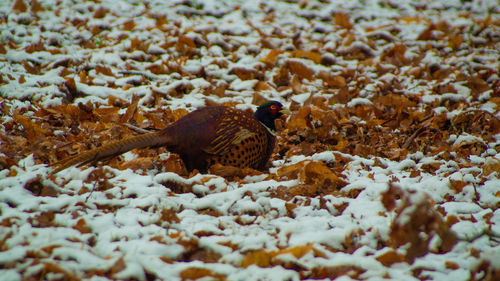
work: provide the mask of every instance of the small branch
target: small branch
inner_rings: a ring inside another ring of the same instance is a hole
[[[132,125],[128,123],[124,123],[122,124],[129,128],[138,132],[143,133],[151,133],[151,131],[140,128],[136,126]]]

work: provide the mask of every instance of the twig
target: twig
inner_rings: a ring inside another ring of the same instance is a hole
[[[136,126],[132,125],[128,123],[126,123],[122,124],[133,130],[137,131],[141,133],[151,133],[151,131],[140,128]]]

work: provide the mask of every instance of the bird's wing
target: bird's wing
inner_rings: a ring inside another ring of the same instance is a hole
[[[246,139],[250,138],[256,134],[243,127],[242,127],[240,123],[228,118],[221,121],[216,131],[216,136],[204,150],[206,153],[211,154],[223,155],[229,152],[232,146],[240,143]]]

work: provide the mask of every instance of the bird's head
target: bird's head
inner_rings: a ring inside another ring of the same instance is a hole
[[[264,125],[273,132],[276,131],[275,123],[274,121],[278,118],[285,114],[288,114],[289,110],[283,109],[283,105],[277,101],[269,101],[259,106],[253,116],[260,121]]]

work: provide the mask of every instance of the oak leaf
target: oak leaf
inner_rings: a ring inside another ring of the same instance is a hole
[[[38,139],[43,136],[47,133],[45,129],[44,129],[39,125],[34,122],[29,118],[25,116],[17,114],[13,115],[14,120],[23,126],[25,133],[26,131],[26,136],[27,140],[31,143],[33,143]]]
[[[13,7],[12,5],[12,10],[15,12],[22,12],[22,13],[27,11],[28,7],[24,1],[22,0],[16,0],[14,3]]]
[[[87,233],[91,233],[91,229],[90,228],[87,224],[84,218],[80,218],[77,222],[72,228],[77,230],[83,234]]]
[[[314,71],[309,68],[303,63],[298,61],[292,60],[291,60],[287,62],[287,65],[291,73],[296,74],[299,78],[304,79],[311,81],[313,78]]]
[[[396,263],[404,262],[405,261],[405,257],[402,254],[395,251],[389,251],[385,253],[376,257],[376,260],[382,263],[384,266],[389,267],[393,264]]]

